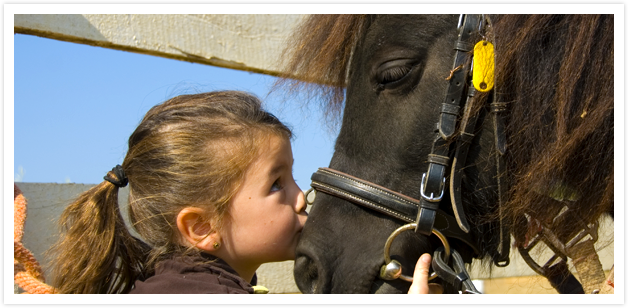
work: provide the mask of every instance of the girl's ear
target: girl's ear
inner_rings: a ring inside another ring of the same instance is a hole
[[[182,238],[189,244],[207,252],[211,252],[220,247],[220,236],[212,227],[210,222],[204,219],[203,215],[204,211],[202,209],[195,207],[186,207],[179,212],[176,222],[177,223],[177,227]]]

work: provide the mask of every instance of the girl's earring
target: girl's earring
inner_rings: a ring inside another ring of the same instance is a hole
[[[213,248],[216,249],[220,248],[221,244],[218,242],[214,242],[213,244]]]

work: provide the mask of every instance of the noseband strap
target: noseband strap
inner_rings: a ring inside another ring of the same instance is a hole
[[[311,186],[318,191],[347,200],[353,203],[376,211],[395,218],[406,223],[410,223],[414,222],[420,207],[420,201],[411,197],[395,192],[376,184],[363,180],[333,169],[327,168],[320,168],[311,177],[312,182]],[[448,237],[457,239],[472,247],[475,253],[479,255],[479,250],[474,239],[470,233],[467,233],[460,229],[454,217],[437,208],[434,212],[435,216],[435,220],[434,227],[440,231],[444,235]]]

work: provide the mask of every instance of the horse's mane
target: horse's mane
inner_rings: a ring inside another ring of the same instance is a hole
[[[523,212],[539,217],[554,217],[568,203],[579,210],[573,215],[568,215],[565,233],[578,232],[576,221],[588,221],[606,212],[613,213],[614,118],[613,113],[614,75],[613,51],[614,45],[613,15],[504,15],[492,17],[496,54],[496,90],[499,98],[508,104],[508,144],[507,161],[511,187],[506,214],[508,219],[522,216]],[[302,90],[317,94],[325,103],[329,112],[340,114],[350,59],[354,48],[370,17],[363,15],[312,15],[294,34],[287,57],[288,61],[287,71],[301,79],[285,79],[281,82],[294,91]]]
[[[496,21],[494,27],[496,42],[496,78],[497,91],[509,105],[508,133],[509,145],[508,152],[510,180],[513,184],[509,201],[510,217],[521,217],[523,212],[539,217],[554,218],[566,203],[578,211],[566,217],[567,223],[557,222],[565,228],[564,233],[578,232],[579,222],[587,222],[598,217],[605,212],[613,213],[614,187],[614,114],[614,42],[613,15],[506,15]]]

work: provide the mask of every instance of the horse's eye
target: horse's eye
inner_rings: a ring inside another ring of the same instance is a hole
[[[386,84],[400,80],[402,78],[410,71],[411,67],[405,66],[400,66],[402,67],[397,66],[386,70],[380,73],[379,79],[380,83],[385,84]]]
[[[390,89],[394,88],[399,85],[404,78],[409,75],[415,65],[413,59],[399,59],[386,62],[379,66],[376,73],[376,83],[378,84],[378,88],[385,89]]]

